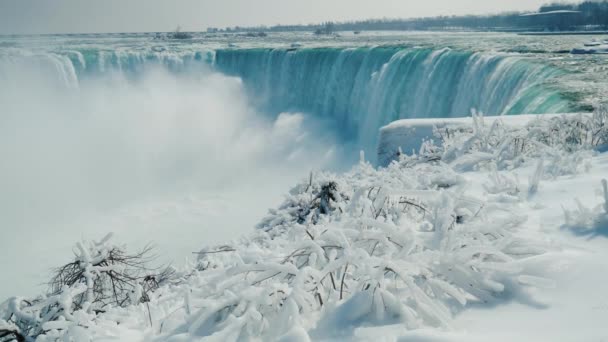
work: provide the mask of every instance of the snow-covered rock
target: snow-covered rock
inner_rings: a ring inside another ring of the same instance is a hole
[[[597,44],[599,45],[585,46],[581,48],[575,48],[571,50],[571,54],[608,54],[608,44]]]
[[[411,155],[413,153],[418,153],[424,141],[435,138],[435,132],[450,127],[462,127],[462,129],[471,129],[471,118],[428,118],[426,119],[404,119],[395,121],[381,128],[379,135],[377,149],[377,161],[380,166],[385,166],[395,159],[401,154]],[[497,120],[499,120],[506,125],[514,127],[523,127],[533,120],[542,119],[548,119],[572,114],[544,114],[540,115],[534,114],[532,115],[494,116],[488,116],[482,117],[486,124],[491,125]]]

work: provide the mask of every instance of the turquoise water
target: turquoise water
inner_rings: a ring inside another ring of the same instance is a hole
[[[342,48],[217,50],[215,60],[216,68],[224,73],[242,78],[251,95],[260,106],[271,112],[292,111],[311,112],[336,121],[342,132],[371,144],[379,127],[392,121],[403,118],[453,117],[468,116],[473,109],[489,115],[512,114],[560,113],[571,111],[573,107],[571,101],[561,94],[551,83],[554,78],[565,73],[559,69],[523,58],[494,54],[487,54],[448,49],[385,47],[365,48]]]
[[[271,38],[266,48],[263,40],[243,41],[243,47],[225,49],[228,37],[180,42],[153,39],[150,35],[107,35],[77,36],[18,37],[6,38],[5,47],[0,48],[0,86],[6,86],[28,74],[43,75],[55,85],[77,89],[82,81],[108,75],[124,77],[126,81],[138,78],[154,68],[162,68],[176,74],[185,73],[191,75],[214,69],[228,75],[241,78],[251,101],[259,110],[273,117],[282,112],[304,112],[329,121],[335,126],[336,135],[357,143],[361,148],[373,149],[378,128],[396,119],[409,118],[469,116],[473,109],[489,115],[530,113],[558,113],[575,111],[580,106],[557,86],[563,76],[573,74],[572,70],[565,70],[554,63],[543,63],[539,58],[493,51],[475,52],[469,48],[443,48],[429,44],[406,44],[375,46],[349,46],[348,39],[331,42],[318,42],[316,46],[296,48],[276,47],[285,44],[285,37]]]

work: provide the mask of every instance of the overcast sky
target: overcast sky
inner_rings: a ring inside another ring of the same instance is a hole
[[[548,0],[0,0],[0,33],[41,33],[170,31],[179,25],[186,31],[199,31],[210,27],[241,26],[308,23],[332,20],[340,21],[349,19],[411,17],[459,14],[481,14],[515,10],[534,10]]]

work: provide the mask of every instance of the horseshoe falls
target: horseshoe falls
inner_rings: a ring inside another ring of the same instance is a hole
[[[341,48],[220,50],[216,52],[215,62],[216,68],[224,73],[242,78],[252,98],[267,112],[302,111],[333,120],[338,125],[340,133],[366,147],[373,145],[379,128],[392,121],[403,118],[467,117],[474,110],[490,115],[515,114],[561,113],[572,111],[572,103],[552,85],[552,79],[565,73],[557,68],[519,57],[445,49],[377,47],[373,48]]]
[[[472,109],[488,115],[562,113],[575,111],[578,105],[555,85],[555,81],[570,72],[534,58],[487,52],[474,52],[466,50],[400,47],[304,48],[273,48],[215,49],[211,46],[202,48],[183,50],[155,46],[142,49],[103,50],[91,48],[69,49],[44,53],[16,50],[11,53],[0,53],[0,75],[7,79],[16,77],[15,73],[47,74],[46,80],[75,89],[81,82],[109,75],[118,75],[126,79],[137,79],[151,69],[162,69],[174,75],[195,75],[212,68],[226,75],[237,77],[243,81],[250,102],[260,111],[274,117],[283,112],[303,112],[330,122],[335,129],[336,136],[350,141],[367,150],[372,150],[380,127],[397,119],[411,118],[461,117],[470,115]]]

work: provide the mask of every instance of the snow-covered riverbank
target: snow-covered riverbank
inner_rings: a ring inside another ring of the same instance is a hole
[[[426,141],[415,155],[402,155],[388,167],[376,169],[364,160],[345,174],[315,173],[292,189],[281,207],[271,210],[253,233],[223,245],[203,247],[196,261],[159,282],[160,288],[134,284],[120,304],[109,299],[98,301],[86,280],[93,282],[110,269],[119,273],[123,268],[99,268],[98,258],[105,259],[114,248],[110,242],[81,245],[77,264],[85,270],[83,280],[36,301],[13,298],[0,306],[0,327],[47,341],[66,334],[77,340],[155,340],[182,341],[278,340],[289,341],[325,340],[488,341],[601,341],[608,338],[608,330],[602,318],[608,316],[608,298],[603,285],[608,279],[608,195],[601,181],[608,177],[608,155],[600,152],[608,141],[608,114],[600,112],[593,116],[576,115],[530,120],[525,124],[508,125],[507,120],[485,120],[477,115],[463,124],[446,126],[434,132],[434,142]]]
[[[398,336],[404,341],[607,341],[608,329],[605,324],[605,319],[608,315],[608,296],[604,285],[608,279],[608,214],[601,216],[589,215],[584,226],[567,225],[563,210],[578,211],[577,199],[587,209],[595,208],[597,213],[601,213],[600,205],[606,201],[602,189],[602,179],[608,178],[608,154],[596,152],[583,158],[580,162],[582,172],[573,174],[548,177],[541,181],[537,194],[518,202],[517,212],[527,217],[524,228],[517,233],[519,237],[545,242],[552,247],[550,252],[536,258],[529,266],[529,272],[541,272],[554,283],[550,287],[539,289],[531,289],[531,298],[506,298],[494,305],[473,305],[456,316],[453,323],[454,329],[450,331],[438,331],[434,328],[408,332],[400,326],[361,329],[359,337],[369,340],[380,335]],[[467,180],[467,193],[480,198],[491,196],[484,185],[490,177],[485,169],[460,174]],[[516,175],[524,187],[536,170],[535,164],[531,162],[512,171],[503,170],[497,173],[499,178]],[[510,121],[517,125],[516,118],[511,116]]]

